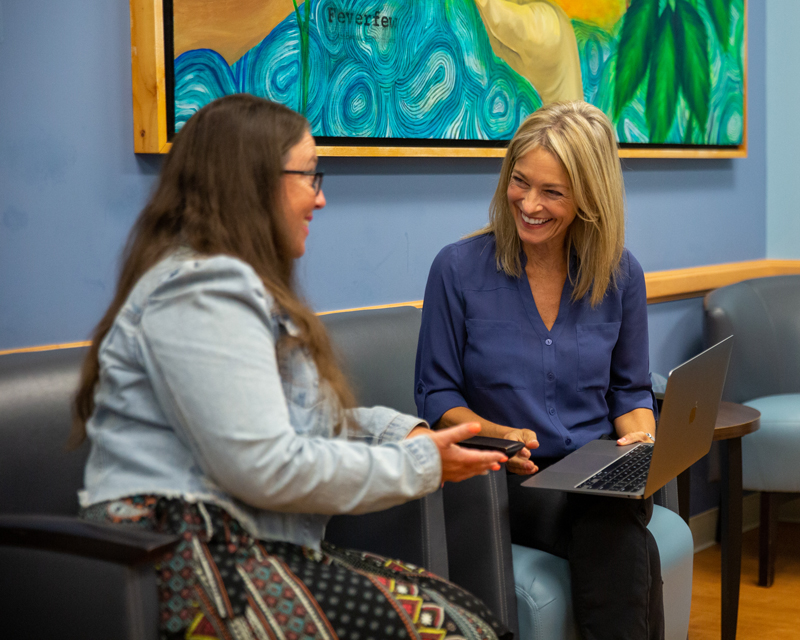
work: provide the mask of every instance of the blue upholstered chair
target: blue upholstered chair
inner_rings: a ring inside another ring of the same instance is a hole
[[[542,551],[512,545],[512,552],[521,639],[558,638],[579,640],[579,634],[572,615],[569,566],[567,561]],[[677,513],[676,487],[664,489],[658,500],[672,505],[655,506],[652,519],[648,526],[658,545],[662,568],[665,615],[665,639],[670,640],[686,640],[689,624],[693,560],[693,543],[691,531]]]
[[[742,438],[743,489],[761,492],[759,582],[760,586],[770,586],[774,579],[778,503],[783,495],[800,492],[800,475],[797,471],[797,459],[800,454],[800,276],[793,275],[754,279],[723,287],[708,294],[704,300],[707,343],[712,344],[729,335],[734,335],[734,344],[723,399],[746,404],[761,412],[760,429]]]
[[[520,640],[577,640],[579,636],[572,612],[570,575],[567,561],[546,552],[511,544],[508,522],[508,500],[504,470],[456,484],[447,484],[444,489],[448,552],[450,560],[450,578],[482,598],[493,611],[511,627],[518,630]],[[674,480],[654,495],[656,504],[649,527],[658,545],[662,568],[667,640],[685,640],[688,632],[691,601],[693,558],[693,542],[691,531],[677,513],[677,488]]]
[[[511,544],[508,516],[508,498],[504,470],[456,484],[447,484],[444,489],[445,515],[451,579],[479,596],[508,626],[517,631],[515,637],[521,640],[578,640],[579,635],[572,611],[570,575],[568,561],[543,551]],[[649,528],[658,545],[662,569],[665,616],[665,636],[667,640],[687,640],[691,603],[693,559],[693,539],[690,529],[678,514],[677,482],[673,480],[654,495],[655,506]]]

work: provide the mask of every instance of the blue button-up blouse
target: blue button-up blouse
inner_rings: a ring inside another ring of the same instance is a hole
[[[653,408],[649,367],[646,295],[643,268],[627,249],[623,252],[619,282],[595,309],[591,308],[588,295],[572,302],[573,287],[568,278],[562,292],[558,316],[549,332],[538,314],[527,277],[512,278],[496,267],[494,235],[488,234],[459,241],[443,248],[432,264],[426,288],[417,357],[415,395],[419,415],[433,425],[449,409],[464,406],[493,423],[534,430],[541,446],[532,452],[534,457],[561,457],[594,439],[613,432],[612,420],[637,408]]]

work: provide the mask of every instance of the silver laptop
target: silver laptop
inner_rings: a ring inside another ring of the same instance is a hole
[[[669,374],[655,444],[636,443],[624,446],[617,445],[615,440],[594,440],[522,483],[523,487],[554,489],[563,491],[642,499],[647,498],[706,454],[710,448],[734,338],[731,336],[672,370]]]

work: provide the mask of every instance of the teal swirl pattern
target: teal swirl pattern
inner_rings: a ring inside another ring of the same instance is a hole
[[[392,18],[392,26],[343,24],[337,19],[340,11],[363,16],[376,14],[375,0],[321,0],[313,2],[309,29],[308,118],[315,136],[413,139],[508,140],[524,118],[542,104],[532,85],[493,55],[483,23],[472,0],[438,0],[434,2],[384,0],[377,10],[381,17]],[[292,13],[261,42],[230,66],[214,51],[203,49],[188,51],[175,59],[175,100],[176,132],[200,107],[223,95],[245,91],[299,109],[301,76],[300,37],[296,18]]]

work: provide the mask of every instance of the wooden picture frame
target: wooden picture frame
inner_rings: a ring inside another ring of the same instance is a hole
[[[171,146],[168,137],[166,53],[165,49],[163,0],[130,0],[134,147],[136,153],[167,153]],[[482,147],[448,146],[447,141],[436,140],[411,146],[388,145],[326,145],[323,138],[317,152],[322,156],[377,157],[504,157],[504,147]],[[747,23],[746,18],[744,22],[742,141],[738,146],[717,147],[694,145],[688,146],[622,145],[618,151],[621,158],[735,158],[747,156]],[[743,0],[744,13],[746,17],[748,0]]]

